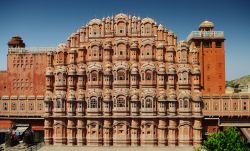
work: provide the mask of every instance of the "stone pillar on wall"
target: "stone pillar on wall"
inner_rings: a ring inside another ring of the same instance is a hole
[[[75,120],[73,119],[68,119],[67,128],[67,144],[71,146],[71,145],[75,145],[76,143],[76,127]]]
[[[159,119],[158,130],[158,145],[161,146],[166,146],[167,144],[167,124],[166,119]]]
[[[86,122],[82,119],[77,119],[77,137],[76,135],[77,139],[77,145],[79,146],[86,145]]]
[[[202,122],[201,120],[203,119],[196,119],[194,120],[193,129],[193,144],[194,146],[198,146],[201,145],[202,141]]]
[[[103,145],[106,146],[110,146],[112,143],[112,126],[111,119],[106,119],[104,120],[103,133]]]
[[[53,143],[53,129],[52,124],[53,126],[52,121],[52,120],[48,118],[45,118],[44,123],[44,133],[45,133],[44,137],[44,141],[46,145],[54,144]]]
[[[169,119],[168,134],[168,146],[176,146],[177,144],[177,119]]]
[[[139,119],[132,119],[131,122],[131,146],[137,146],[139,145],[140,137],[140,128]]]
[[[54,145],[65,145],[67,141],[66,136],[66,127],[65,120],[63,119],[54,119],[53,132],[53,139]]]
[[[192,125],[190,120],[188,119],[181,119],[179,120],[178,133],[178,145],[181,146],[190,146],[192,142]]]

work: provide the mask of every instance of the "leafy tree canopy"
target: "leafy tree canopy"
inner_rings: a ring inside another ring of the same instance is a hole
[[[225,132],[221,132],[213,133],[209,134],[208,139],[203,142],[203,146],[206,150],[211,151],[250,151],[250,149],[247,145],[245,140],[244,140],[239,136],[241,135],[239,129],[235,127],[230,127],[226,129]]]

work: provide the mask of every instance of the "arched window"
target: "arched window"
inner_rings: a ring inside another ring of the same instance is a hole
[[[125,80],[125,71],[123,70],[118,70],[117,74],[118,80]]]
[[[188,109],[189,107],[189,99],[185,98],[186,99],[180,99],[180,108]]]
[[[150,56],[154,55],[152,49],[153,48],[149,45],[147,45],[146,44],[145,49],[146,56]]]
[[[123,22],[119,22],[117,25],[117,34],[120,35],[125,35],[126,33],[126,24]]]
[[[99,51],[99,47],[97,46],[93,46],[92,49],[92,57],[102,56],[101,55],[101,53]]]
[[[117,100],[117,107],[126,107],[125,99],[122,97],[118,97]]]
[[[61,108],[61,103],[60,99],[57,99],[56,102],[56,108]]]
[[[93,24],[95,25],[92,25],[92,36],[97,37],[100,35],[100,28],[97,24]]]
[[[187,61],[187,51],[183,50],[181,52],[181,61],[184,63],[188,62]]]
[[[98,74],[97,71],[92,71],[91,74],[91,81],[97,81]]]
[[[188,73],[187,72],[183,72],[182,74],[183,78],[183,82],[186,83],[188,83]]]
[[[152,31],[152,25],[149,23],[148,23],[144,25],[144,30],[145,30],[144,34],[147,35],[151,35]]]
[[[183,102],[183,108],[189,108],[189,103],[188,99],[184,99]]]
[[[58,72],[58,82],[65,82],[65,78],[64,74],[60,72],[59,74]]]
[[[121,43],[117,45],[117,54],[120,56],[126,56],[127,52],[126,51],[126,45],[122,43]]]
[[[64,63],[64,53],[62,51],[58,53],[58,63]]]
[[[91,98],[89,102],[89,108],[97,108],[98,107],[97,104],[98,103],[96,98]]]
[[[145,79],[148,80],[152,80],[152,71],[148,70],[145,72]]]
[[[153,100],[150,98],[146,98],[145,103],[145,108],[152,108],[153,106]]]

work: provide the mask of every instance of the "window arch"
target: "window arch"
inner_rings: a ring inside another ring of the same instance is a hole
[[[88,108],[98,108],[98,98],[94,97],[91,97],[88,102]]]
[[[90,102],[90,108],[97,108],[97,100],[95,99],[91,99]]]
[[[126,56],[128,53],[126,49],[126,45],[123,43],[121,43],[117,45],[117,52],[118,56]]]
[[[61,108],[61,100],[60,99],[56,99],[56,108]]]
[[[126,102],[125,104],[126,101],[124,97],[118,97],[117,100],[117,104],[116,102],[117,106],[118,107],[126,107]]]
[[[153,107],[153,103],[152,99],[148,98],[145,100],[145,108],[152,108]]]
[[[64,63],[65,61],[64,53],[61,51],[59,53],[58,51],[58,56],[57,60],[58,58],[57,62],[60,63]]]
[[[91,81],[97,81],[98,79],[98,72],[96,71],[92,71],[91,74]]]
[[[152,79],[153,75],[152,72],[153,74],[153,72],[149,70],[148,69],[145,73],[145,80],[152,80],[153,78]]]
[[[148,97],[144,99],[142,99],[142,108],[154,108],[155,106],[154,101],[152,97]]]
[[[151,45],[147,44],[144,48],[145,50],[145,54],[146,56],[150,56],[154,55],[153,50]]]
[[[180,99],[180,108],[187,109],[190,107],[190,103],[188,98],[183,98],[185,99]]]
[[[122,22],[118,22],[117,27],[117,34],[120,35],[126,35],[126,23]]]
[[[117,73],[118,80],[125,80],[126,75],[124,70],[118,70]]]
[[[93,24],[92,27],[92,36],[97,37],[100,35],[100,28],[97,24]]]
[[[96,46],[94,46],[90,49],[92,50],[91,53],[92,58],[93,57],[97,57],[101,56],[101,53],[98,46],[94,45]]]
[[[152,25],[150,23],[146,23],[144,26],[144,35],[149,36],[152,34]]]

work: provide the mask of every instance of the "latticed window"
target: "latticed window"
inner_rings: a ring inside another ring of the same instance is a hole
[[[153,103],[152,99],[148,98],[145,100],[145,108],[152,108],[153,107]]]
[[[57,99],[56,102],[56,108],[61,108],[61,103],[60,99]]]
[[[97,81],[97,72],[95,71],[94,70],[91,74],[91,80],[93,81]]]
[[[117,107],[125,107],[125,99],[121,97],[117,99]]]
[[[98,107],[97,104],[98,103],[96,99],[91,99],[89,104],[89,108],[97,108]]]
[[[146,71],[145,75],[145,79],[148,80],[152,80],[152,72],[148,70],[149,71]]]
[[[99,36],[100,30],[98,25],[93,25],[92,31],[92,35],[95,36]]]
[[[119,70],[117,74],[118,78],[118,80],[125,80],[125,71],[121,70]]]
[[[145,31],[145,35],[150,35],[152,31],[151,28],[152,30],[152,25],[150,23],[146,23],[148,24],[145,24],[145,29],[144,27]]]

